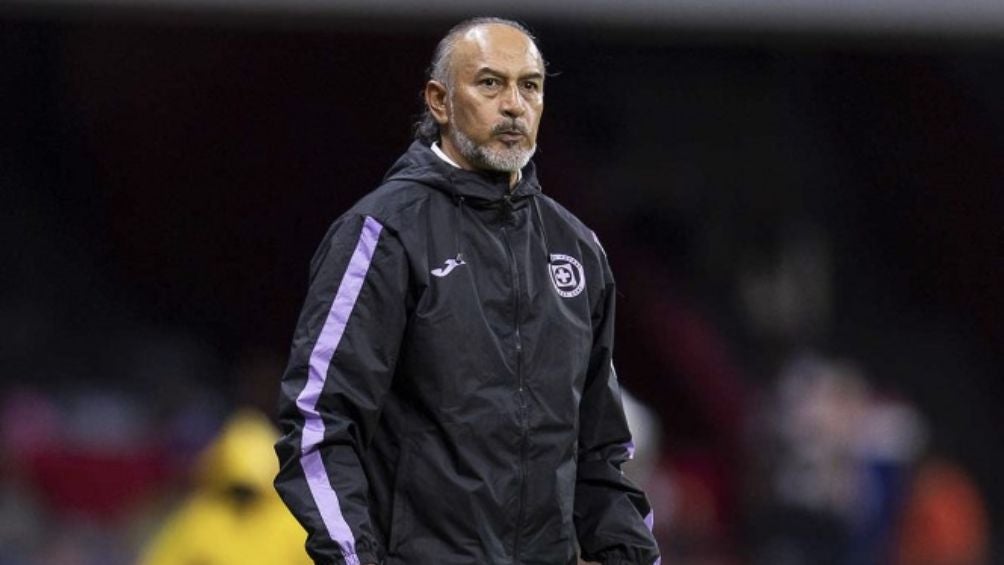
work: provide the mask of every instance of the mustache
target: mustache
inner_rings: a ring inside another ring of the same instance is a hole
[[[514,119],[508,122],[503,122],[495,125],[492,129],[492,134],[495,135],[507,133],[519,133],[525,136],[528,135],[528,127],[524,124]]]

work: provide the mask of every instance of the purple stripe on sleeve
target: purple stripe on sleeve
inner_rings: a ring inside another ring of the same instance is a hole
[[[296,404],[304,419],[301,443],[301,465],[304,470],[309,488],[330,537],[339,544],[349,565],[356,559],[355,539],[342,513],[337,495],[329,480],[317,447],[324,438],[324,424],[316,406],[325,383],[332,358],[340,342],[368,272],[382,228],[381,224],[367,215],[364,221],[359,240],[338,289],[318,338],[310,355],[307,383],[297,397]]]
[[[654,523],[654,511],[650,510],[648,514],[645,516],[644,521],[645,524],[651,533],[653,531]],[[661,565],[661,557],[655,561],[653,565]]]
[[[636,448],[633,440],[632,440],[622,445],[627,451],[628,456],[628,460],[632,460],[635,458],[635,454]]]

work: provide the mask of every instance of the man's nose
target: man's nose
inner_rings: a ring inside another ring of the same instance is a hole
[[[521,116],[526,112],[525,103],[517,84],[507,88],[503,95],[500,104],[500,111],[508,117],[516,117]]]

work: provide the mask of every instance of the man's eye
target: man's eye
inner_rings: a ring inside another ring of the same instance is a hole
[[[494,78],[485,78],[481,80],[481,84],[488,87],[495,87],[500,84],[498,79]]]
[[[524,83],[524,88],[531,91],[537,91],[540,89],[540,85],[537,83],[532,81],[528,81]]]

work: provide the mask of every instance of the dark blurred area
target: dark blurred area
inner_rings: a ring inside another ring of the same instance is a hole
[[[543,188],[593,227],[607,249],[620,290],[616,360],[624,387],[639,400],[636,435],[647,437],[647,452],[632,470],[650,493],[665,564],[972,564],[999,563],[1004,555],[1004,410],[1004,221],[1004,26],[994,34],[714,29],[597,19],[568,21],[527,15],[550,65],[537,163]],[[272,415],[292,331],[306,288],[309,259],[331,221],[380,181],[385,170],[407,146],[434,43],[465,14],[414,19],[366,13],[243,17],[216,11],[179,13],[105,9],[0,11],[0,273],[0,565],[132,564],[193,484],[198,458],[240,407]]]

